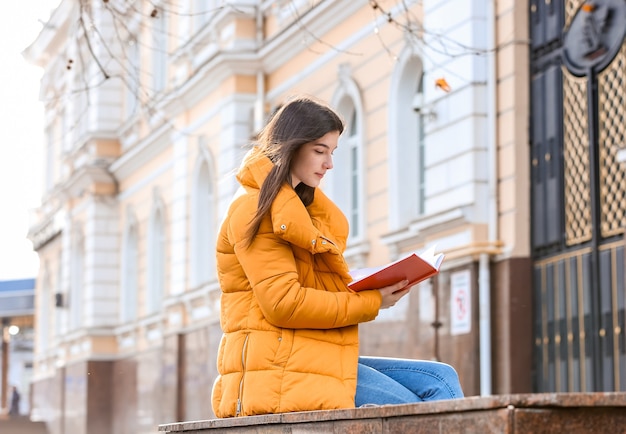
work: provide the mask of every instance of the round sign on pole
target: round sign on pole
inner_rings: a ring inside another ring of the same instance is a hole
[[[568,70],[576,76],[584,76],[590,71],[599,72],[608,66],[619,51],[626,33],[626,2],[622,0],[597,0],[593,2],[583,2],[570,23],[564,30],[563,41],[563,61]]]

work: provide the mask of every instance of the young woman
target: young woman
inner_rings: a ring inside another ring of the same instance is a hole
[[[308,98],[297,98],[286,103],[276,112],[260,135],[258,145],[247,154],[237,174],[241,187],[230,206],[220,231],[217,243],[217,267],[221,290],[221,324],[223,332],[217,359],[219,375],[213,387],[212,406],[217,417],[226,417],[313,410],[348,408],[365,404],[391,404],[463,397],[456,373],[451,367],[442,363],[380,358],[359,358],[358,323],[374,320],[380,310],[392,306],[408,292],[406,280],[384,288],[353,292],[346,285],[352,280],[342,254],[348,235],[348,222],[337,206],[317,188],[328,170],[333,168],[332,156],[344,127],[341,119],[327,106]]]

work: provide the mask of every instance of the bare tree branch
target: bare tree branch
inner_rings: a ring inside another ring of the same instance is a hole
[[[95,53],[91,44],[88,31],[84,19],[84,0],[80,0],[80,8],[79,21],[84,32],[86,42],[89,50],[94,60],[104,76],[106,80],[110,77],[109,75],[100,62],[97,55]]]

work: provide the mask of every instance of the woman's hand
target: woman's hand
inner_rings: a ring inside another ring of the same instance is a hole
[[[395,305],[399,299],[409,293],[410,287],[405,287],[409,284],[408,280],[404,280],[398,283],[379,289],[382,296],[382,300],[380,309],[385,309],[391,307]]]

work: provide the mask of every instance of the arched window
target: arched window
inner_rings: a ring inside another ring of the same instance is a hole
[[[122,275],[120,301],[120,318],[122,322],[126,322],[134,320],[137,316],[138,290],[138,226],[134,214],[130,208],[127,212],[127,217],[126,228],[124,233],[122,257]]]
[[[389,146],[390,226],[392,230],[404,227],[417,217],[425,212],[425,179],[424,124],[426,112],[423,106],[423,67],[421,59],[408,47],[403,52],[393,73],[389,109]]]
[[[70,271],[71,275],[70,284],[70,329],[73,330],[81,327],[83,320],[83,312],[84,274],[84,264],[85,250],[84,235],[81,227],[77,227],[73,232],[71,251],[71,258]]]
[[[200,285],[215,277],[215,245],[217,228],[216,221],[216,203],[213,172],[213,159],[205,144],[206,139],[202,136],[199,140],[199,150],[200,156],[197,162],[193,180],[191,227],[191,274],[193,287]]]
[[[150,314],[157,312],[160,308],[165,294],[166,264],[166,243],[165,220],[165,210],[159,195],[158,191],[155,191],[152,211],[149,224],[148,239],[147,289],[146,308],[146,313]]]
[[[362,108],[360,93],[356,84],[349,76],[349,71],[342,69],[340,76],[340,87],[335,94],[332,104],[343,119],[346,124],[333,159],[334,167],[329,178],[328,194],[341,209],[348,219],[350,226],[349,244],[361,241],[365,237],[364,176],[365,170],[363,144]]]

